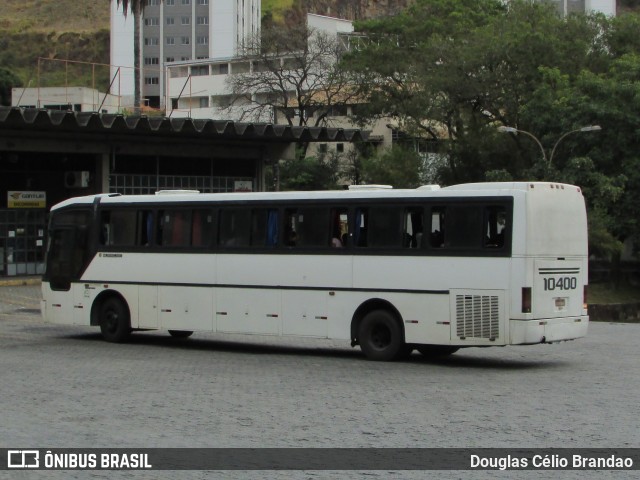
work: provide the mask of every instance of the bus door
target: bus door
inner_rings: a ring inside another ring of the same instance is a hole
[[[84,269],[86,263],[87,249],[87,230],[86,226],[78,225],[68,226],[55,226],[50,233],[47,257],[47,265],[45,275],[49,282],[52,290],[69,291],[71,286],[71,282],[78,279]]]

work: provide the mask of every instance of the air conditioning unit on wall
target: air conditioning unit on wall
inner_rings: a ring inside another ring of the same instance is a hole
[[[90,171],[67,171],[64,175],[64,183],[66,188],[85,188],[89,186],[90,176]]]

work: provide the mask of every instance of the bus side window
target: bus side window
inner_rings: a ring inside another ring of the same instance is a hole
[[[399,248],[403,245],[402,228],[402,209],[397,207],[377,206],[379,207],[372,207],[368,209],[369,217],[368,240],[368,246],[375,248]]]
[[[285,241],[287,246],[316,247],[326,247],[330,245],[329,216],[329,208],[308,207],[308,208],[287,209],[285,213]]]
[[[219,215],[218,245],[225,247],[246,247],[250,245],[251,222],[250,218],[251,214],[251,210],[247,208],[228,208],[220,210]]]
[[[120,210],[112,210],[102,211],[101,216],[101,230],[100,235],[102,244],[108,246],[132,246],[136,245],[136,240],[141,238],[136,235],[137,231],[137,211],[132,209],[124,209]]]
[[[159,232],[158,239],[161,246],[186,246],[190,245],[191,221],[189,210],[167,210],[160,211],[158,215],[162,228]],[[148,215],[143,221],[149,221],[152,215]]]
[[[485,226],[484,230],[485,234],[484,243],[484,247],[498,249],[503,248],[505,244],[505,233],[507,226],[507,212],[505,207],[501,206],[489,206],[485,208]]]
[[[442,206],[443,207],[433,207],[431,210],[431,220],[429,244],[431,248],[444,248],[445,230],[446,208]]]

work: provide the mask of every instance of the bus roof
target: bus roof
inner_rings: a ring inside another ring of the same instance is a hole
[[[194,191],[163,191],[162,194],[146,195],[101,194],[70,198],[53,206],[52,210],[80,204],[92,204],[99,198],[100,204],[143,203],[176,203],[266,201],[321,200],[412,198],[426,198],[480,196],[512,196],[519,192],[524,192],[535,189],[542,190],[546,189],[575,191],[580,192],[580,188],[572,185],[546,182],[497,182],[495,183],[475,183],[455,185],[441,188],[434,188],[435,186],[426,186],[415,189],[361,188],[346,190],[312,191],[211,193],[198,193]]]

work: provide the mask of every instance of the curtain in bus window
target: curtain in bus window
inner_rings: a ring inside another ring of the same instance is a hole
[[[366,246],[365,218],[364,209],[356,209],[356,213],[354,233],[354,241],[356,246]]]
[[[276,246],[278,237],[278,212],[274,209],[270,209],[268,213],[268,218],[267,237],[266,246]]]
[[[211,210],[201,209],[195,209],[192,214],[192,218],[191,245],[200,247],[209,246],[213,235],[213,213]]]
[[[403,234],[403,247],[408,248],[422,248],[423,226],[423,212],[422,208],[415,207],[417,208],[410,208],[405,210]]]
[[[498,249],[505,247],[505,236],[507,225],[507,212],[505,206],[489,206],[485,208],[484,247]]]

